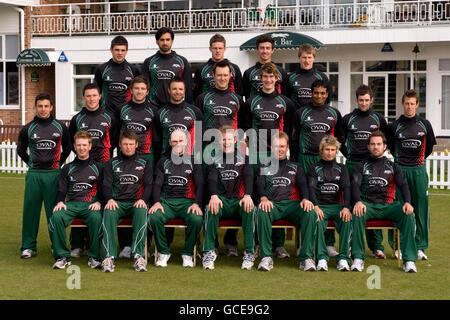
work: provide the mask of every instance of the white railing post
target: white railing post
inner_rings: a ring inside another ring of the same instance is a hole
[[[7,143],[3,142],[1,144],[1,162],[2,172],[5,172],[6,162],[6,144]]]
[[[72,4],[69,4],[69,36],[73,35],[72,34],[72,21],[73,23],[72,18]]]
[[[192,31],[192,0],[189,0],[189,33],[193,32]]]

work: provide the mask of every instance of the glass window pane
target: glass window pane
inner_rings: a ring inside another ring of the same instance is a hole
[[[3,85],[4,81],[3,63],[0,62],[0,105],[4,105]]]
[[[450,59],[439,59],[439,70],[442,71],[449,71],[450,69]]]
[[[442,76],[442,128],[445,129],[450,129],[450,76]]]
[[[363,70],[363,62],[361,61],[352,61],[351,64],[351,72],[362,72]]]
[[[414,88],[419,94],[419,106],[417,110],[417,112],[420,116],[425,117],[426,117],[426,75],[424,74],[418,74],[414,75]]]
[[[339,66],[337,62],[329,62],[329,72],[338,72],[339,70]]]
[[[95,69],[97,65],[93,64],[79,64],[74,66],[75,72],[73,72],[77,75],[94,75]]]
[[[411,68],[411,64],[409,60],[402,60],[398,61],[367,61],[366,64],[366,71],[409,71]]]
[[[323,72],[327,72],[327,63],[325,62],[315,62],[313,65],[314,68],[319,71]]]
[[[413,63],[414,71],[426,71],[426,60],[414,60]]]
[[[358,87],[363,84],[363,75],[361,74],[354,74],[352,75],[351,76],[351,86],[350,99],[352,106],[356,104],[354,101],[355,101],[355,94]],[[353,107],[350,109],[353,110]]]
[[[299,63],[298,62],[296,63],[287,63],[285,64],[286,68],[287,69],[285,69],[288,74],[294,73],[299,67]]]
[[[337,74],[331,74],[333,75],[329,75],[330,85],[330,94],[329,94],[331,105],[337,108],[339,107],[338,102],[338,80],[339,78]]]
[[[10,62],[6,63],[6,85],[7,99],[6,103],[9,105],[18,105],[19,103],[19,75],[17,66],[16,66],[15,62]]]
[[[83,107],[84,105],[84,101],[82,93],[82,90],[85,85],[93,81],[90,80],[92,79],[74,79],[74,104],[74,108],[76,112],[80,111]]]
[[[3,49],[3,43],[2,39],[3,41],[2,37],[3,38],[0,34],[0,59],[2,59],[3,55],[2,57]]]
[[[5,43],[6,51],[6,59],[14,59],[14,61],[17,57],[19,52],[19,40],[18,35],[6,35]]]

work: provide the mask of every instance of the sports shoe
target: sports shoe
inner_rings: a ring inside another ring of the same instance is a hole
[[[244,254],[243,261],[241,267],[241,269],[245,269],[250,270],[253,268],[255,259],[254,256],[254,254],[245,252]]]
[[[337,270],[340,271],[350,271],[350,267],[347,261],[342,259],[343,260],[339,260],[337,264]]]
[[[110,256],[110,257],[105,258],[102,262],[102,272],[114,272],[115,267],[114,262],[114,258]]]
[[[71,251],[71,257],[75,258],[79,258],[83,255],[84,251],[84,250],[80,248],[76,248],[72,250]]]
[[[119,258],[131,258],[131,247],[127,246],[125,246],[119,254]]]
[[[392,254],[392,259],[398,259],[399,250],[398,252],[398,250],[394,250],[396,251]],[[400,258],[401,260],[402,258],[402,254],[400,250]]]
[[[184,267],[188,267],[192,268],[194,267],[193,258],[192,256],[186,255],[182,255],[182,259],[183,261],[182,266]]]
[[[307,271],[315,271],[316,269],[316,267],[314,261],[311,259],[307,259],[303,261],[300,261],[299,268],[300,270]]]
[[[362,272],[364,268],[364,260],[357,258],[355,258],[351,267],[352,272],[353,271],[357,271]]]
[[[238,255],[237,246],[226,244],[226,256],[235,256],[237,257]]]
[[[411,261],[406,261],[403,265],[403,270],[408,273],[417,273],[417,269],[415,263]]]
[[[100,268],[102,266],[102,262],[98,260],[93,257],[89,257],[88,262],[88,266],[92,268],[93,269]]]
[[[327,248],[326,246],[329,257],[334,257],[338,255],[338,253],[335,248],[334,246],[327,246]]]
[[[379,250],[376,250],[372,251],[372,252],[371,256],[376,258],[377,259],[386,259],[386,257],[384,253],[382,252],[384,251]]]
[[[21,256],[22,259],[26,259],[34,257],[37,255],[37,252],[30,249],[26,249],[22,251]]]
[[[258,270],[261,271],[269,271],[273,269],[273,259],[270,257],[265,257],[263,258],[262,258],[258,266]]]
[[[328,265],[326,260],[324,259],[320,259],[317,264],[317,271],[328,271]]]
[[[71,265],[71,261],[68,261],[66,257],[61,257],[56,260],[56,261],[53,265],[53,269],[65,269],[66,267]]]
[[[155,265],[158,267],[167,267],[167,263],[171,256],[171,254],[164,254],[158,253],[157,256],[157,260]]]
[[[141,272],[139,271],[147,271],[146,265],[147,267],[147,263],[145,260],[141,255],[137,254],[136,253],[134,260],[134,267],[135,271]]]
[[[203,257],[202,264],[204,269],[214,269],[214,261],[216,260],[217,256],[214,250],[208,250],[210,251],[206,251]]]
[[[422,250],[418,250],[417,253],[418,256],[418,260],[428,260],[428,258],[427,256]]]
[[[289,258],[290,256],[289,254],[284,247],[277,247],[274,251],[274,255],[278,258]]]

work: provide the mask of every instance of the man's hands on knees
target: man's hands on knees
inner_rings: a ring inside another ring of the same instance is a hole
[[[97,201],[98,202],[95,202],[89,205],[88,209],[93,211],[97,211],[101,210],[101,203]]]
[[[53,213],[60,210],[64,209],[66,212],[67,208],[67,207],[64,202],[60,201],[61,202],[58,202],[55,206],[53,210]]]
[[[405,202],[403,206],[403,212],[407,215],[409,215],[413,213],[414,209],[412,205],[408,202]]]
[[[114,211],[119,208],[119,207],[117,203],[114,199],[110,199],[105,206],[105,209]]]
[[[314,209],[319,219],[319,221],[322,221],[323,219],[324,214],[322,209],[320,209],[320,208],[317,204],[316,206],[315,204]]]
[[[203,215],[202,211],[197,203],[193,203],[189,208],[188,207],[187,214],[191,214],[189,213],[195,214],[201,216]]]
[[[361,201],[357,201],[359,202],[356,202],[353,209],[353,213],[358,217],[364,216],[362,215],[366,213],[366,207]]]
[[[352,217],[352,215],[349,209],[345,207],[340,211],[339,215],[342,221],[347,222],[351,221]]]
[[[261,197],[260,203],[258,207],[262,210],[266,212],[271,212],[271,211],[273,208],[273,204],[267,197],[263,196],[264,197]]]
[[[133,206],[136,208],[142,208],[147,209],[147,206],[144,200],[140,199],[136,201]]]
[[[152,207],[149,209],[148,214],[153,214],[159,210],[164,214],[164,209],[161,203],[159,202],[155,202],[157,203],[154,203]]]
[[[300,202],[300,206],[304,211],[309,212],[314,208],[314,206],[312,202],[305,198]]]
[[[252,212],[254,208],[254,204],[252,199],[250,195],[244,195],[244,197],[240,200],[239,205],[240,207],[244,206],[244,210],[247,214],[248,213]]]
[[[219,207],[222,208],[223,208],[223,203],[220,198],[216,195],[212,195],[209,202],[208,207],[208,211],[213,214],[216,215],[217,215],[219,211]]]

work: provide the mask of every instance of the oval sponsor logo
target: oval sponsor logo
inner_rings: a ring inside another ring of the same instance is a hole
[[[406,139],[401,142],[401,146],[404,148],[419,148],[422,144],[423,143],[419,140],[415,139]]]
[[[289,186],[291,184],[291,180],[285,177],[274,177],[272,180],[272,185],[275,186]]]
[[[223,106],[218,106],[213,109],[213,114],[219,116],[227,116],[232,114],[232,110],[230,108]]]
[[[169,134],[170,133],[171,133],[176,130],[178,130],[187,131],[187,127],[185,125],[181,124],[173,124],[168,127]]]
[[[88,129],[88,131],[90,134],[92,138],[101,138],[103,136],[103,132],[101,130],[97,129]]]
[[[371,132],[367,131],[356,131],[354,134],[354,139],[357,140],[364,140],[364,141],[368,140],[368,139],[371,134]]]
[[[134,184],[138,182],[139,180],[140,179],[136,176],[131,174],[124,174],[119,177],[120,184]]]
[[[279,117],[279,116],[276,112],[270,111],[265,111],[259,114],[260,118],[263,121],[273,121],[278,119]]]
[[[36,148],[40,150],[50,150],[55,148],[57,143],[51,140],[41,140],[36,143]]]
[[[92,187],[93,186],[87,183],[77,183],[73,185],[73,191],[76,192],[80,192],[91,189]]]
[[[388,185],[388,181],[386,179],[379,177],[373,177],[368,180],[369,187],[370,186],[379,186],[384,187]]]
[[[122,83],[111,83],[108,87],[109,90],[116,91],[123,91],[128,89],[127,85]]]
[[[159,70],[157,73],[157,78],[161,80],[163,79],[168,80],[169,80],[175,77],[175,73],[169,70]]]
[[[330,126],[328,124],[324,123],[315,123],[311,124],[311,132],[317,132],[324,133],[329,131],[330,130]]]
[[[339,190],[339,186],[337,184],[331,183],[325,183],[321,185],[320,188],[321,193],[337,193]]]
[[[184,177],[180,176],[170,176],[168,179],[168,184],[172,186],[174,185],[179,186],[183,186],[187,184],[188,183],[188,179]]]
[[[233,170],[225,170],[221,172],[221,176],[222,180],[232,180],[236,179],[239,175],[239,173],[237,171]]]
[[[130,130],[137,132],[143,132],[147,131],[147,130],[146,126],[143,125],[138,123],[132,122],[128,123],[127,122],[126,127],[129,131]]]

